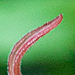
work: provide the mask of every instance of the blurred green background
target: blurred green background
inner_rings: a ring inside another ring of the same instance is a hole
[[[56,17],[61,13],[63,14],[63,20],[61,24],[56,28],[53,30],[48,34],[37,41],[28,51],[24,56],[21,63],[21,70],[23,75],[75,75],[75,0],[0,0],[0,75],[7,75],[7,65],[8,57],[15,43],[19,41],[18,40],[22,38],[25,34],[34,29],[55,18]]]

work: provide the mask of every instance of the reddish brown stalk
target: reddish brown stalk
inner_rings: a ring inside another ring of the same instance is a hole
[[[45,35],[53,29],[59,25],[63,18],[62,14],[61,14],[53,20],[44,24],[43,26],[39,27],[36,29],[30,32],[23,37],[20,41],[15,44],[9,57],[8,64],[8,74],[11,75],[21,75],[20,68],[20,62],[23,56],[30,47],[40,38]]]

